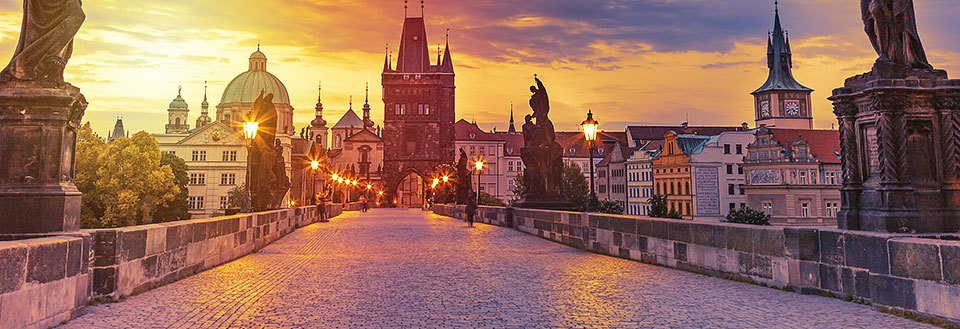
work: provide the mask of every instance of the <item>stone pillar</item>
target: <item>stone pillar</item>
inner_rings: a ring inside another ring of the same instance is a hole
[[[0,234],[15,233],[40,233],[76,230],[79,226],[81,195],[74,182],[74,170],[77,130],[87,105],[86,101],[78,88],[68,85],[61,88],[42,87],[35,84],[20,82],[7,82],[0,86]]]
[[[840,126],[844,184],[842,189],[843,207],[839,215],[839,227],[847,229],[907,233],[960,232],[960,109],[960,80],[950,80],[944,70],[911,69],[893,64],[878,62],[871,72],[847,79],[844,87],[836,89],[831,97]]]

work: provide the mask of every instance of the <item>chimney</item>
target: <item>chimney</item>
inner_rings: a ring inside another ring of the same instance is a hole
[[[747,122],[742,122],[741,125],[741,129],[744,130],[749,130],[749,126]]]

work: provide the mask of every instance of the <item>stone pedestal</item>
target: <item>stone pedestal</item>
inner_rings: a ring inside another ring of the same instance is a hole
[[[514,206],[519,208],[579,211],[577,205],[569,201],[564,193],[563,186],[563,175],[562,148],[558,143],[550,146],[522,147],[520,152],[525,168],[524,174],[525,184],[527,189],[526,193]]]
[[[831,98],[840,126],[844,184],[842,190],[843,205],[838,220],[840,228],[858,230],[907,233],[960,232],[960,80],[950,80],[944,70],[915,70],[878,61],[871,72],[848,79],[843,88],[835,89]]]
[[[74,183],[74,168],[77,131],[87,104],[79,89],[70,85],[60,88],[51,88],[29,83],[9,82],[0,85],[0,234],[17,233],[39,233],[76,230],[79,226],[81,195]]]

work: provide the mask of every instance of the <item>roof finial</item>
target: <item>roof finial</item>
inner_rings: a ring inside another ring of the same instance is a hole
[[[261,42],[258,38],[257,49],[258,53],[259,52],[261,47]]]
[[[404,14],[405,18],[408,17],[407,11],[408,7],[408,1],[406,0],[404,0]]]
[[[365,93],[365,104],[368,104],[369,102],[369,82],[366,82]]]
[[[350,95],[349,102],[349,109],[352,110],[352,95]]]
[[[778,5],[779,1],[777,0],[775,0],[775,12],[778,13],[779,11],[779,7]]]
[[[425,1],[423,0],[421,0],[421,17],[424,17],[424,11],[425,3],[424,5]]]
[[[449,38],[450,30],[448,27],[446,30],[445,40],[448,45],[449,43]]]
[[[178,97],[181,97],[182,87],[182,81],[178,83]]]

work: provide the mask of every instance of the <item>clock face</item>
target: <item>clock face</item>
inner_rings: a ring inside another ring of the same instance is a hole
[[[789,116],[799,116],[799,109],[800,107],[799,102],[793,101],[787,101],[789,102],[785,102],[785,106],[786,114]]]
[[[768,101],[763,101],[760,106],[760,116],[763,118],[770,117],[770,105]]]

